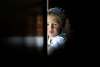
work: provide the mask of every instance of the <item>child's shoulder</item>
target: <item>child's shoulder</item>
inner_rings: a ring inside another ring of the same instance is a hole
[[[52,42],[52,46],[57,46],[55,47],[62,45],[64,42],[64,38],[62,36],[58,35],[57,36],[53,38]]]
[[[59,35],[58,34],[55,38],[54,36],[54,39],[63,39],[65,38]]]
[[[54,37],[53,40],[59,41],[63,41],[62,40],[64,41],[66,38],[67,33],[66,35],[66,33],[61,33],[63,34],[60,34]]]

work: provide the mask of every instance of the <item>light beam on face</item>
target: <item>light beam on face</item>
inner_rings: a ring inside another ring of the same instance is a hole
[[[48,22],[47,23],[48,27],[47,25],[48,35],[49,37],[53,37],[57,35],[58,35],[59,32],[61,27],[61,24],[58,17],[50,15],[49,15],[47,19],[49,20],[47,20]]]

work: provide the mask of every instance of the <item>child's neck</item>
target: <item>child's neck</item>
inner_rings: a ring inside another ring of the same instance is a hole
[[[52,39],[57,36],[52,36],[54,37],[50,37],[48,38]]]

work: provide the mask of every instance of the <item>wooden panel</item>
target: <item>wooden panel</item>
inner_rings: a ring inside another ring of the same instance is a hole
[[[41,36],[43,36],[43,16],[37,16],[36,21],[37,19],[36,24],[36,35]]]

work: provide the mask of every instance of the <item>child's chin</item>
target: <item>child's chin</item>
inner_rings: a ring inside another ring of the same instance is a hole
[[[50,35],[48,36],[50,37],[55,37],[57,35],[52,35],[54,34]]]

